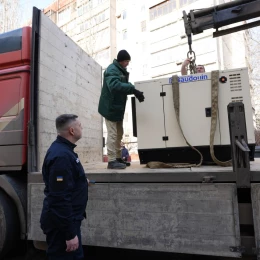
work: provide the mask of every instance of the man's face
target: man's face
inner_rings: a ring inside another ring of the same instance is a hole
[[[81,123],[77,118],[71,125],[70,127],[70,131],[71,135],[73,135],[74,140],[77,141],[80,139],[81,139],[82,135],[82,128],[83,130]]]
[[[118,63],[120,63],[122,67],[126,68],[129,64],[130,60],[125,60],[120,62]]]
[[[199,65],[195,68],[197,69],[197,73],[204,73],[205,71],[205,69],[203,65]]]

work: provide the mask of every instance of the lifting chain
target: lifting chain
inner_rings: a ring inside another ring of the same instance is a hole
[[[187,54],[187,57],[190,61],[190,63],[188,67],[189,67],[190,74],[196,74],[197,72],[196,65],[195,60],[196,62],[196,57],[195,52],[191,49],[191,45],[190,48],[190,49]]]

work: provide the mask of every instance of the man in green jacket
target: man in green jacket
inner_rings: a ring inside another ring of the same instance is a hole
[[[118,52],[117,59],[114,59],[113,63],[108,66],[104,73],[103,81],[103,85],[99,102],[98,112],[105,118],[107,129],[107,137],[108,169],[124,169],[131,164],[122,160],[121,155],[121,142],[123,135],[123,121],[127,99],[127,95],[134,94],[140,103],[144,101],[144,97],[143,93],[135,89],[135,86],[128,82],[129,78],[129,74],[126,69],[131,59],[129,54],[126,50],[122,50]]]

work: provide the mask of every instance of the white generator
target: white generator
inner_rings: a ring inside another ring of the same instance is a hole
[[[164,78],[145,81],[135,82],[135,87],[144,93],[145,101],[140,103],[137,101],[133,100],[133,119],[134,135],[138,137],[138,151],[141,165],[150,161],[194,163],[200,161],[200,156],[187,145],[181,132],[180,127],[176,119],[173,100],[172,77]],[[188,142],[202,153],[204,158],[204,164],[213,162],[210,155],[211,102],[211,72],[196,74],[178,77],[179,84],[180,122],[182,130]],[[253,120],[253,111],[251,103],[249,80],[247,67],[229,70],[219,71],[219,77],[226,80],[218,83],[218,115],[217,126],[214,138],[214,149],[217,159],[224,161],[231,160],[231,151],[227,107],[230,102],[243,102],[245,111],[248,142],[250,150],[250,160],[253,160],[254,156],[255,142]]]

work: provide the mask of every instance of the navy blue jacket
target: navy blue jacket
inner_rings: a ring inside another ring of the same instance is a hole
[[[88,186],[85,173],[77,155],[73,149],[77,146],[66,139],[60,136],[55,140],[48,150],[45,157],[42,169],[43,179],[45,184],[45,188],[44,192],[45,196],[41,217],[41,227],[45,234],[54,228],[58,228],[63,232],[66,239],[67,240],[73,239],[76,235],[76,227],[75,223],[82,220],[86,216],[85,213],[88,197]]]

